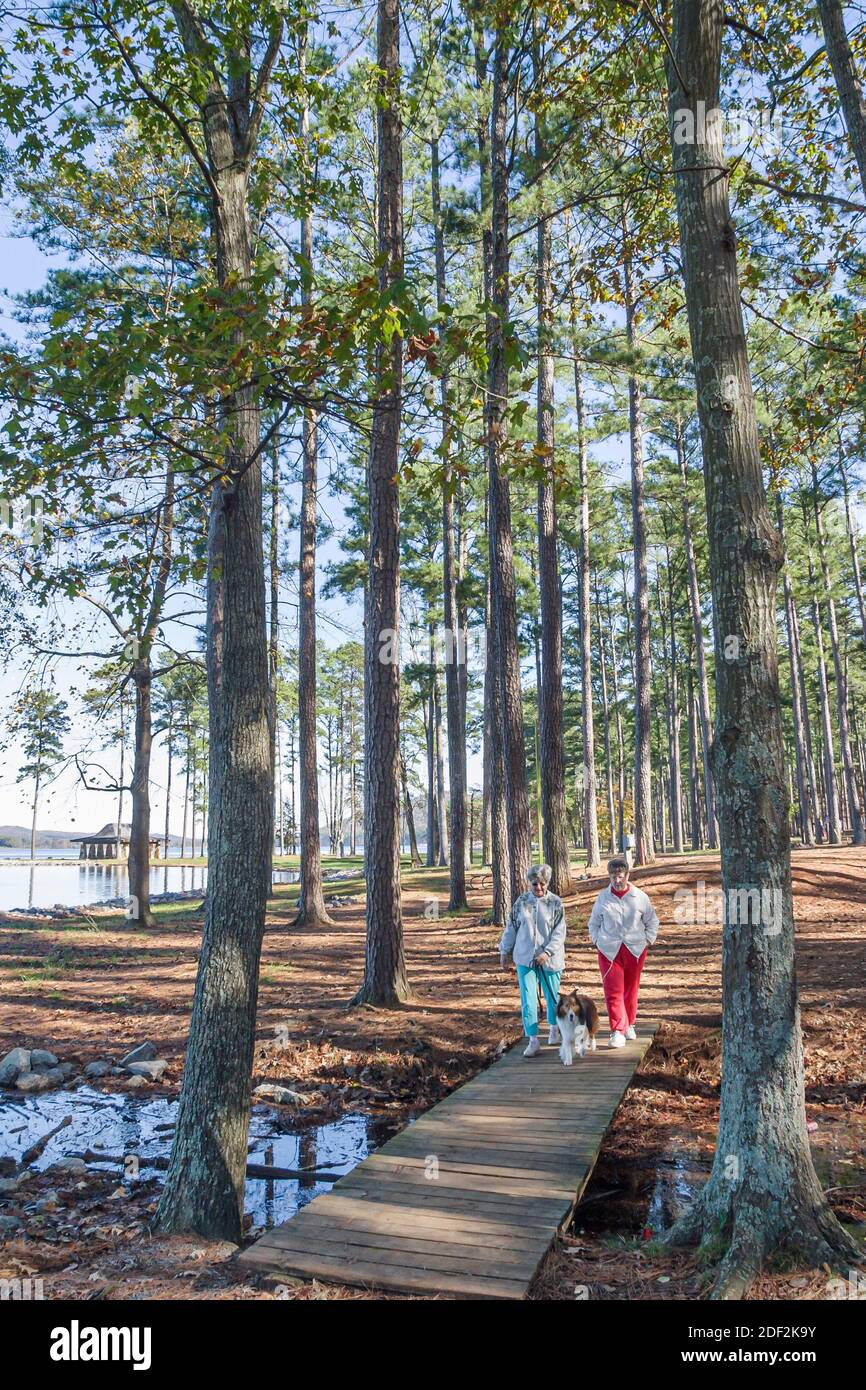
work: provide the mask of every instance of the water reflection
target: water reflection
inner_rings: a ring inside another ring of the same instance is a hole
[[[42,908],[71,907],[128,898],[129,883],[127,866],[120,864],[112,865],[91,861],[72,860],[66,862],[0,863],[0,910],[29,907]],[[205,893],[208,869],[204,866],[184,866],[161,861],[150,867],[150,891],[152,896],[176,892]],[[274,871],[273,878],[278,885],[298,882],[299,874],[296,870],[279,869]]]
[[[51,1139],[33,1167],[42,1170],[61,1158],[90,1149],[112,1155],[136,1154],[139,1159],[169,1156],[178,1102],[167,1098],[142,1099],[129,1095],[106,1095],[84,1086],[73,1092],[64,1091],[0,1101],[0,1152],[19,1159],[22,1153],[69,1114],[73,1122]],[[256,1106],[251,1113],[248,1161],[279,1167],[347,1173],[390,1136],[390,1127],[363,1115],[350,1115],[328,1124],[294,1133],[269,1107]],[[313,1197],[331,1188],[312,1172],[296,1180],[247,1179],[245,1209],[257,1226],[271,1226],[287,1220]],[[162,1179],[162,1172],[142,1164],[140,1180]],[[121,1174],[115,1163],[109,1170]]]

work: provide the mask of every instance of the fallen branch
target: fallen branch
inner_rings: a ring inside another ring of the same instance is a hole
[[[68,1115],[51,1130],[44,1135],[22,1154],[20,1162],[21,1167],[27,1166],[36,1160],[42,1153],[50,1140],[60,1131],[72,1123],[72,1115]]]
[[[274,1180],[291,1180],[312,1177],[317,1181],[335,1182],[344,1175],[322,1170],[316,1167],[306,1169],[286,1168],[254,1163],[249,1163],[246,1167],[246,1176],[252,1178]],[[82,1158],[88,1165],[93,1163],[124,1165],[129,1157],[136,1157],[140,1167],[151,1167],[161,1171],[168,1170],[170,1159],[163,1157],[140,1157],[136,1155],[117,1155],[105,1154],[89,1149],[71,1156]]]

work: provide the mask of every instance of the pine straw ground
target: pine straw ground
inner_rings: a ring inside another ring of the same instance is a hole
[[[447,916],[447,870],[419,870],[405,874],[407,954],[414,1003],[396,1014],[346,1007],[363,974],[363,904],[332,908],[335,926],[326,932],[291,929],[292,889],[280,889],[272,904],[263,952],[254,1083],[276,1081],[304,1093],[304,1107],[283,1112],[292,1125],[317,1125],[354,1111],[375,1115],[399,1127],[477,1072],[520,1034],[515,982],[498,971],[497,932],[480,920],[490,895],[476,870],[469,915]],[[663,924],[644,973],[642,1011],[663,1023],[612,1124],[572,1228],[552,1249],[536,1277],[531,1296],[544,1299],[696,1298],[705,1295],[711,1278],[690,1253],[663,1252],[653,1241],[708,1172],[717,1120],[720,1061],[720,931],[716,925],[678,926],[673,917],[675,889],[719,884],[717,856],[666,858],[633,876],[652,896]],[[81,1063],[122,1052],[148,1038],[171,1063],[164,1082],[147,1093],[170,1096],[178,1087],[201,928],[201,911],[159,908],[157,927],[145,933],[117,917],[53,923],[0,919],[0,1055],[15,1045],[40,1046]],[[29,1175],[6,1207],[23,1218],[23,1229],[0,1245],[0,1277],[39,1276],[49,1298],[366,1298],[370,1293],[313,1282],[241,1279],[229,1246],[192,1239],[150,1237],[146,1228],[158,1191],[155,1181],[118,1189],[115,1179],[93,1173],[86,1180],[53,1172]],[[806,1047],[807,1111],[816,1162],[837,1214],[858,1233],[866,1232],[866,850],[846,848],[794,852],[798,966]],[[568,900],[567,984],[601,999],[595,956],[585,934],[589,907],[604,879],[592,878]],[[750,1296],[761,1299],[826,1297],[827,1272],[778,1269],[764,1273]],[[24,1209],[51,1188],[58,1200],[38,1216]]]

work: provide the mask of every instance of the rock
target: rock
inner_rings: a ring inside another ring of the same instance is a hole
[[[51,1088],[54,1083],[45,1073],[27,1071],[20,1074],[15,1084],[18,1090],[26,1093],[43,1091]]]
[[[84,1074],[86,1077],[97,1078],[105,1076],[112,1070],[112,1066],[110,1062],[103,1060],[96,1060],[87,1064],[84,1069]]]
[[[22,1224],[20,1218],[10,1215],[0,1215],[0,1238],[3,1238],[19,1230]]]
[[[128,1068],[130,1064],[150,1060],[157,1059],[157,1051],[155,1045],[149,1042],[145,1042],[135,1048],[122,1058],[119,1064],[121,1068]]]
[[[147,1085],[147,1081],[144,1076],[137,1074],[132,1074],[125,1083],[125,1089],[137,1089]]]
[[[17,1167],[17,1161],[9,1155],[0,1155],[0,1176],[7,1177],[14,1175]]]
[[[0,1179],[0,1195],[9,1195],[15,1192],[18,1187],[18,1179],[15,1177],[4,1177]]]
[[[76,1074],[78,1070],[77,1064],[71,1061],[59,1063],[59,1069],[65,1078]]]
[[[36,1201],[33,1206],[33,1211],[37,1214],[45,1214],[58,1210],[58,1198],[56,1192],[51,1191],[44,1196]]]
[[[41,1072],[40,1074],[50,1081],[52,1085],[61,1085],[66,1081],[68,1074],[65,1068],[58,1066]]]
[[[20,1074],[30,1072],[30,1050],[22,1047],[16,1047],[6,1054],[0,1062],[0,1085],[14,1086]]]
[[[65,1158],[61,1159],[51,1165],[51,1170],[63,1171],[77,1175],[86,1175],[88,1171],[87,1165],[83,1158],[75,1156]]]
[[[123,1069],[135,1075],[155,1082],[159,1080],[169,1063],[164,1059],[137,1061],[129,1064]]]
[[[59,1060],[52,1052],[42,1049],[33,1049],[30,1054],[30,1065],[32,1069],[47,1068],[53,1068],[59,1066]]]
[[[302,1104],[306,1103],[306,1097],[290,1088],[268,1083],[262,1083],[254,1089],[253,1094],[280,1104]]]

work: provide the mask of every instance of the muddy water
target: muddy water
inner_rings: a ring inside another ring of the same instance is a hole
[[[144,1099],[127,1095],[103,1094],[86,1086],[74,1091],[59,1091],[15,1100],[6,1093],[0,1099],[0,1155],[8,1155],[19,1161],[24,1152],[69,1114],[73,1121],[50,1140],[32,1167],[43,1170],[60,1159],[89,1150],[112,1155],[133,1155],[143,1158],[169,1157],[178,1101],[165,1098]],[[362,1115],[352,1115],[318,1127],[291,1133],[268,1106],[255,1106],[251,1113],[248,1161],[286,1168],[321,1169],[340,1174],[349,1172],[394,1132],[387,1124]],[[247,1179],[245,1209],[255,1226],[271,1226],[287,1220],[315,1196],[333,1186],[310,1175],[290,1180]],[[155,1178],[160,1181],[164,1173],[141,1164],[139,1179],[123,1178],[130,1183]],[[118,1164],[106,1164],[106,1170],[123,1175]]]

